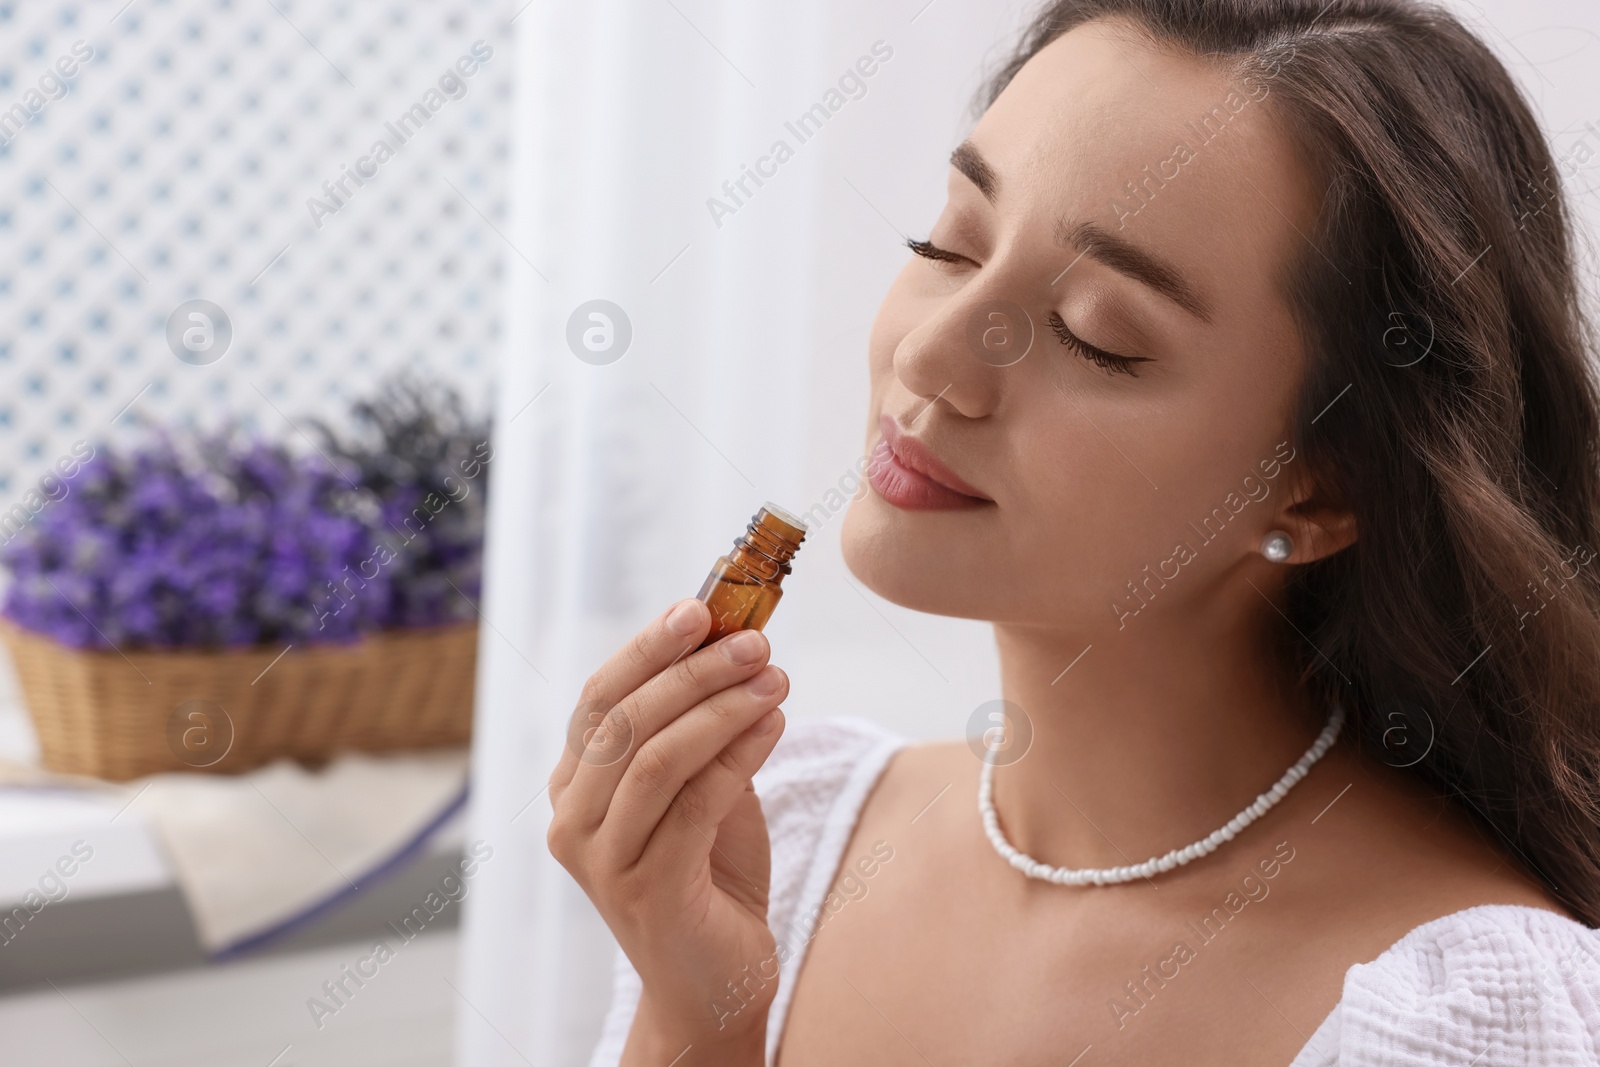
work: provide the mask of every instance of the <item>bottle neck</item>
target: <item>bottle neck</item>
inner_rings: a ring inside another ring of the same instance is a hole
[[[763,580],[778,580],[792,571],[790,561],[798,550],[799,544],[754,519],[742,535],[734,541],[734,550],[729,560],[742,569]]]

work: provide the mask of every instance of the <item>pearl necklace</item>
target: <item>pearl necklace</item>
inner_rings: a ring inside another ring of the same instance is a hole
[[[1211,853],[1277,804],[1335,742],[1345,717],[1342,706],[1335,703],[1326,726],[1308,751],[1268,790],[1221,828],[1202,840],[1135,865],[1098,869],[1094,868],[1074,869],[1047,865],[1016,849],[1002,834],[992,799],[993,760],[985,759],[981,770],[978,797],[979,812],[987,835],[996,852],[1012,866],[1029,877],[1065,885],[1103,885],[1125,883],[1168,871]]]

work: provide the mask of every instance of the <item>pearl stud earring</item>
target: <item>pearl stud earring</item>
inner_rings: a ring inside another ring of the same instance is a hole
[[[1263,540],[1260,550],[1263,556],[1270,561],[1277,563],[1286,562],[1292,554],[1294,548],[1292,539],[1288,533],[1280,530],[1276,530],[1267,534]]]

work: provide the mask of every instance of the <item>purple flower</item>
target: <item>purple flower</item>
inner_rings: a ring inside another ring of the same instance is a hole
[[[29,629],[76,647],[210,647],[345,642],[377,629],[432,625],[475,618],[480,589],[488,466],[492,458],[486,421],[470,419],[452,390],[401,377],[351,408],[356,437],[346,440],[319,423],[323,443],[317,455],[298,455],[284,446],[228,432],[180,440],[164,433],[133,449],[102,449],[70,479],[66,497],[45,506],[0,552],[13,577],[0,613]]]
[[[131,450],[102,449],[68,484],[68,496],[45,507],[15,538],[0,548],[0,561],[14,574],[2,612],[20,625],[78,647],[208,647],[346,640],[389,625],[387,575],[379,573],[329,607],[329,590],[364,561],[381,533],[350,505],[361,496],[318,457],[298,457],[284,447],[219,435],[200,439],[187,448],[165,437]]]

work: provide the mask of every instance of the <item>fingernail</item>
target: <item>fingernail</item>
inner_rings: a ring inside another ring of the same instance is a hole
[[[765,713],[750,729],[751,735],[760,736],[770,733],[778,724],[779,713],[776,708]]]
[[[666,618],[666,627],[673,633],[680,636],[686,636],[694,632],[698,625],[700,611],[699,602],[695,600],[686,600],[675,607]]]
[[[769,666],[745,683],[747,690],[755,696],[760,697],[770,696],[778,691],[783,685],[783,675],[777,668]]]
[[[763,649],[763,638],[755,631],[740,631],[719,641],[718,646],[726,658],[735,665],[748,665],[760,660]]]

